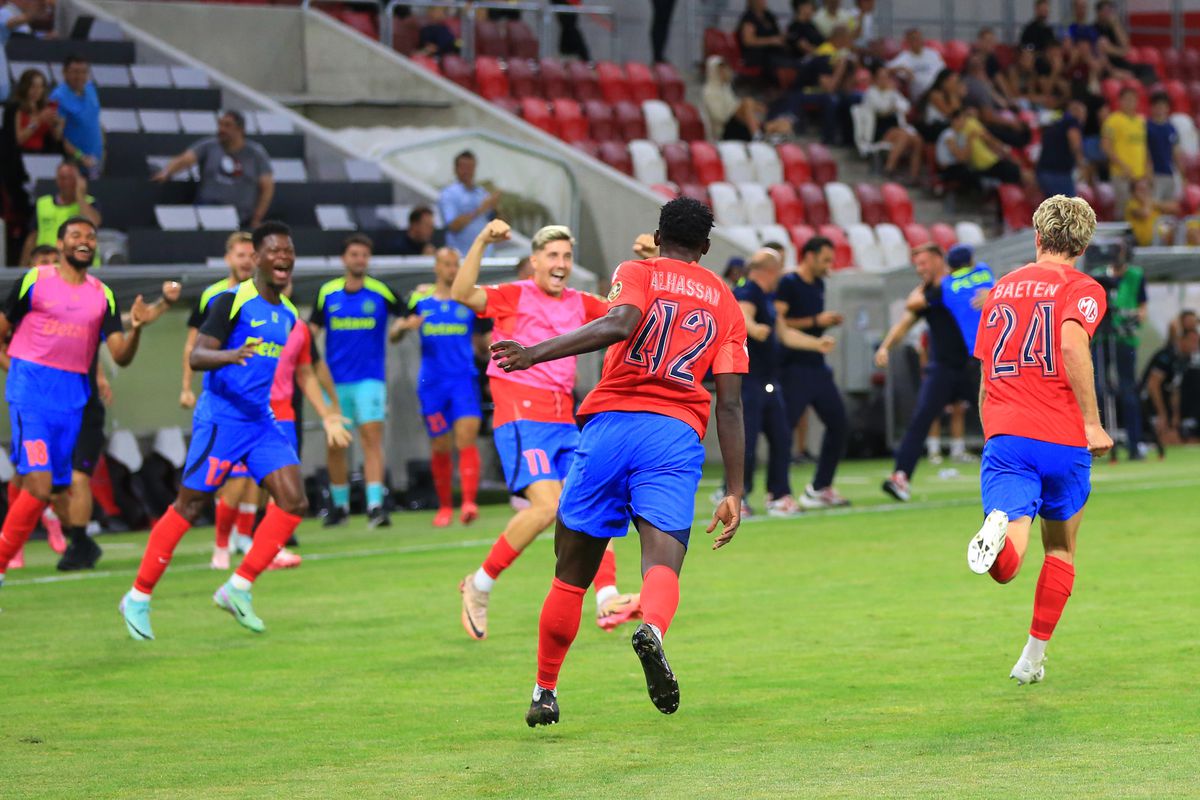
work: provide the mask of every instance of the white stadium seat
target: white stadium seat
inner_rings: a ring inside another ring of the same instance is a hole
[[[216,134],[217,128],[217,121],[216,114],[211,111],[183,110],[177,112],[183,133],[202,136],[211,136]]]
[[[165,231],[190,231],[199,229],[199,222],[196,207],[189,205],[155,205],[155,216],[160,228]]]
[[[102,108],[100,113],[102,129],[108,133],[138,133],[142,130],[136,111],[128,109],[112,109]]]
[[[664,183],[667,179],[666,166],[658,147],[652,142],[644,139],[632,140],[628,145],[636,179],[646,184]]]
[[[783,245],[784,266],[789,267],[796,263],[796,251],[788,230],[781,225],[773,224],[755,226],[761,244],[765,246],[768,242]]]
[[[136,64],[129,66],[129,73],[135,86],[141,88],[171,88],[173,84],[168,67],[163,65]]]
[[[239,227],[239,221],[236,209],[230,205],[217,205],[211,206],[199,205],[195,207],[200,228],[204,230],[227,231],[236,231]]]
[[[272,171],[276,182],[296,182],[303,183],[308,181],[307,171],[303,159],[286,158],[271,159]]]
[[[282,134],[291,134],[295,132],[295,127],[291,119],[284,114],[272,112],[259,111],[255,112],[247,112],[245,116],[255,116],[258,132],[263,135]]]
[[[92,64],[91,68],[92,78],[97,88],[127,88],[133,85],[128,66],[122,65]]]
[[[884,265],[889,269],[894,269],[907,266],[910,262],[910,249],[907,240],[899,227],[890,223],[882,223],[875,226],[874,231],[881,253]]]
[[[861,223],[855,223],[845,227],[847,239],[851,247],[853,255],[853,263],[865,271],[876,272],[881,272],[885,270],[883,257],[873,231],[869,226]]]
[[[847,228],[852,225],[861,223],[861,210],[857,199],[852,189],[846,184],[836,181],[825,184],[824,190],[831,220],[835,224],[843,228]]]
[[[974,222],[967,221],[963,221],[956,224],[955,229],[956,237],[959,243],[967,244],[973,246],[978,246],[984,244],[986,240],[985,234],[980,225]]]
[[[180,133],[180,127],[178,113],[173,110],[139,110],[137,114],[142,128],[146,133]]]
[[[723,164],[726,180],[732,183],[751,182],[756,180],[755,171],[744,142],[736,141],[723,141],[716,144]]]
[[[1170,121],[1179,136],[1179,146],[1183,152],[1189,155],[1195,155],[1200,154],[1200,137],[1192,117],[1182,113],[1175,113],[1170,116]]]
[[[334,204],[335,205],[315,205],[315,212],[319,227],[323,230],[330,231],[344,230],[345,231],[356,230],[357,227],[351,218],[347,206]]]
[[[182,66],[170,66],[170,73],[175,88],[186,89],[209,88],[210,82],[207,73],[200,69]]]
[[[671,109],[664,101],[651,99],[642,102],[642,109],[647,131],[648,138],[658,144],[674,142],[679,140],[679,127]]]
[[[746,225],[748,221],[746,217],[739,193],[734,185],[728,182],[715,182],[708,186],[709,195],[715,219],[717,225],[728,226]]]
[[[784,182],[782,165],[775,148],[764,142],[751,142],[748,146],[748,152],[755,171],[756,181],[764,186],[768,186]]]
[[[756,183],[737,183],[736,187],[742,202],[744,217],[750,225],[768,225],[776,222],[774,206],[763,185]]]
[[[729,226],[719,226],[722,233],[733,240],[744,250],[748,255],[761,246],[761,241],[755,228],[747,225],[731,225]]]

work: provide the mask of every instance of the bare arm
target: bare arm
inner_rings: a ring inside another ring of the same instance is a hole
[[[492,358],[506,372],[526,369],[535,364],[604,349],[630,337],[642,319],[642,312],[636,307],[629,304],[612,307],[605,316],[592,321],[573,331],[552,338],[527,348],[513,341],[497,342],[491,346]]]
[[[884,368],[889,364],[889,350],[906,335],[916,323],[918,319],[917,315],[911,311],[906,311],[904,317],[891,327],[876,352],[874,361],[877,367]]]
[[[251,227],[257,227],[265,218],[272,202],[275,191],[275,182],[272,174],[266,173],[259,177],[258,182],[259,196],[251,220]]]
[[[317,373],[310,364],[301,364],[297,366],[295,379],[305,397],[321,417],[328,445],[339,449],[348,446],[352,438],[350,433],[345,429],[340,409],[330,409],[325,402]],[[337,398],[330,385],[330,397]]]
[[[753,303],[740,300],[738,304],[743,313],[746,326],[749,337],[754,340],[759,342],[763,342],[769,339],[772,331],[771,327],[765,323],[757,323],[754,318],[757,312]]]
[[[1154,407],[1161,426],[1168,425],[1169,417],[1163,391],[1164,375],[1159,369],[1152,369],[1147,379],[1147,392]]]
[[[740,525],[740,507],[744,491],[743,478],[745,447],[745,434],[741,394],[742,375],[723,373],[715,375],[716,395],[716,418],[718,438],[726,477],[726,496],[716,510],[707,530],[711,533],[719,522],[723,524],[722,531],[715,539],[712,549],[718,549],[729,543]]]
[[[189,327],[185,344],[183,350],[182,385],[180,403],[183,408],[192,408],[195,404],[195,397],[192,387],[194,373],[190,365],[190,355],[195,345],[198,332],[197,328]]]
[[[253,356],[257,347],[261,340],[252,338],[246,340],[240,348],[234,349],[221,349],[221,342],[214,337],[206,334],[198,333],[196,340],[189,357],[189,364],[193,371],[210,371],[234,364],[245,365],[248,359]]]
[[[134,326],[128,334],[120,333],[112,333],[106,339],[106,344],[115,363],[121,367],[125,367],[132,363],[140,343],[141,326]]]
[[[485,291],[477,285],[484,251],[488,245],[507,240],[512,237],[509,225],[503,221],[493,220],[479,234],[464,257],[451,288],[452,299],[465,305],[477,313],[483,313],[487,306],[487,296]]]
[[[188,149],[168,162],[161,170],[152,177],[152,180],[156,182],[164,182],[170,179],[172,175],[190,168],[198,163],[194,151]]]
[[[1096,455],[1102,455],[1112,448],[1112,441],[1101,425],[1095,389],[1093,366],[1088,334],[1080,324],[1071,319],[1061,325],[1061,353],[1069,384],[1074,394],[1083,416],[1089,451]]]

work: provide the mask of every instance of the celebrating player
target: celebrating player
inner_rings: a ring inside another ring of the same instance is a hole
[[[1023,685],[1044,679],[1045,649],[1073,589],[1076,539],[1089,493],[1092,456],[1105,454],[1114,444],[1099,420],[1089,340],[1106,311],[1106,293],[1095,280],[1073,268],[1087,247],[1097,226],[1094,212],[1084,200],[1056,195],[1044,201],[1033,215],[1037,261],[1002,277],[985,301],[975,352],[983,367],[979,406],[986,439],[980,477],[985,523],[968,545],[967,559],[971,571],[990,574],[997,583],[1007,583],[1017,575],[1026,552],[1033,518],[1040,515],[1045,557],[1037,584],[1030,636],[1010,675]]]
[[[89,393],[88,373],[100,341],[105,341],[116,364],[127,367],[136,355],[149,308],[138,295],[131,309],[131,333],[124,334],[115,299],[109,287],[88,272],[97,250],[96,224],[84,217],[70,217],[59,227],[58,236],[61,264],[30,269],[21,281],[14,284],[0,319],[0,342],[13,335],[7,351],[10,362],[6,391],[12,425],[12,449],[22,488],[6,515],[0,535],[0,585],[12,557],[18,552],[43,514],[53,492],[66,490],[71,484],[73,455]]]
[[[405,331],[415,329],[421,323],[385,284],[367,274],[373,246],[371,239],[363,234],[353,234],[345,240],[342,257],[346,275],[324,284],[320,289],[310,319],[314,332],[325,327],[325,356],[336,387],[342,411],[358,431],[362,448],[369,527],[390,527],[390,519],[384,507],[384,472],[383,437],[387,403],[386,370],[386,343],[399,341]],[[332,502],[324,523],[327,527],[343,524],[349,516],[349,464],[346,450],[331,445],[327,454]],[[389,316],[398,317],[388,329]]]
[[[487,606],[496,579],[540,533],[554,522],[565,475],[580,439],[574,416],[575,358],[567,358],[510,375],[491,362],[487,369],[495,408],[493,422],[496,447],[510,492],[524,495],[531,505],[515,514],[496,541],[484,563],[461,581],[462,623],[469,636],[479,640],[487,637]],[[552,225],[540,229],[532,239],[532,279],[496,286],[476,286],[484,250],[490,245],[510,239],[510,227],[502,221],[492,221],[478,234],[452,284],[452,298],[495,323],[494,339],[504,338],[531,342],[568,332],[607,314],[608,305],[600,298],[566,287],[573,264],[573,238],[566,226]],[[607,628],[632,618],[638,611],[636,595],[621,595],[615,587],[615,556],[608,554],[603,574],[613,583],[597,586],[598,624]]]
[[[250,590],[254,581],[269,565],[300,522],[307,505],[297,455],[284,433],[276,425],[268,402],[280,355],[299,316],[294,307],[281,293],[290,279],[296,255],[288,226],[270,221],[256,228],[252,237],[256,270],[253,279],[240,285],[236,292],[221,293],[213,301],[190,358],[191,369],[208,373],[193,419],[193,433],[183,473],[183,484],[177,498],[153,527],[133,588],[124,596],[119,606],[130,636],[136,640],[154,639],[150,621],[150,595],[168,566],[176,546],[235,463],[244,462],[254,480],[263,484],[275,501],[256,530],[253,544],[235,574],[214,593],[214,601],[245,627],[258,633],[266,628],[253,609]],[[346,441],[340,416],[329,412],[322,420],[330,444]]]
[[[475,357],[478,319],[472,309],[452,299],[452,286],[459,269],[459,253],[452,248],[443,247],[436,252],[434,265],[436,284],[429,294],[410,298],[410,308],[423,320],[420,329],[422,357],[418,386],[418,394],[427,430],[431,439],[433,477],[440,507],[433,521],[434,527],[447,527],[453,520],[452,487],[452,451],[457,449],[459,456],[459,472],[463,498],[460,519],[463,524],[474,522],[479,513],[476,501],[480,469],[480,457],[477,445],[481,419],[481,410]]]
[[[259,504],[259,489],[251,479],[244,464],[239,463],[234,466],[219,492],[215,510],[215,543],[210,565],[214,570],[229,570],[231,547],[235,553],[248,551]],[[203,291],[187,320],[188,332],[183,354],[183,375],[180,404],[183,408],[192,409],[196,406],[196,396],[193,390],[193,371],[188,361],[199,331],[205,321],[212,303],[217,296],[238,286],[251,278],[254,272],[254,249],[248,232],[234,232],[226,241],[224,258],[229,270],[228,276],[212,284]]]
[[[581,405],[580,414],[587,418],[579,448],[564,485],[555,539],[556,573],[541,612],[537,677],[526,721],[531,727],[559,721],[556,687],[561,666],[579,628],[582,599],[612,538],[626,536],[631,520],[639,531],[643,564],[642,611],[645,619],[632,636],[633,647],[642,664],[651,700],[662,713],[673,713],[679,705],[679,687],[661,645],[679,603],[679,575],[690,536],[695,497],[704,461],[703,439],[710,412],[710,395],[701,382],[711,368],[716,383],[718,436],[727,474],[728,494],[718,506],[708,531],[723,523],[714,550],[730,542],[740,523],[744,435],[741,404],[741,376],[748,371],[745,323],[736,299],[720,278],[695,262],[708,251],[713,218],[710,208],[686,196],[663,205],[655,238],[661,257],[622,263],[614,273],[608,315],[575,331],[527,347],[508,340],[493,344],[495,363],[511,374],[582,353],[608,348],[600,382]]]

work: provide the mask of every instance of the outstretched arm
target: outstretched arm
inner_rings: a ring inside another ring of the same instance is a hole
[[[501,341],[491,345],[492,357],[505,372],[527,369],[535,364],[590,352],[601,350],[629,338],[642,320],[642,312],[636,307],[628,304],[612,307],[606,315],[570,332],[528,347],[523,346],[513,341]]]

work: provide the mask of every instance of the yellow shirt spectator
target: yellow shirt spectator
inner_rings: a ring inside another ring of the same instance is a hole
[[[1130,228],[1135,241],[1138,246],[1150,246],[1153,241],[1157,221],[1160,215],[1151,203],[1148,209],[1143,210],[1141,202],[1136,198],[1130,198],[1125,210],[1125,219]],[[1143,211],[1140,219],[1137,215],[1139,211]]]
[[[1113,173],[1136,181],[1145,176],[1148,155],[1145,118],[1139,116],[1126,114],[1120,111],[1115,111],[1108,116],[1102,127],[1102,136],[1110,140],[1114,156],[1128,167],[1128,172],[1114,163]]]
[[[994,166],[1000,161],[1000,157],[990,148],[984,137],[985,129],[982,123],[976,117],[972,117],[963,124],[962,133],[970,141],[968,164],[971,169],[977,172],[985,172]]]

